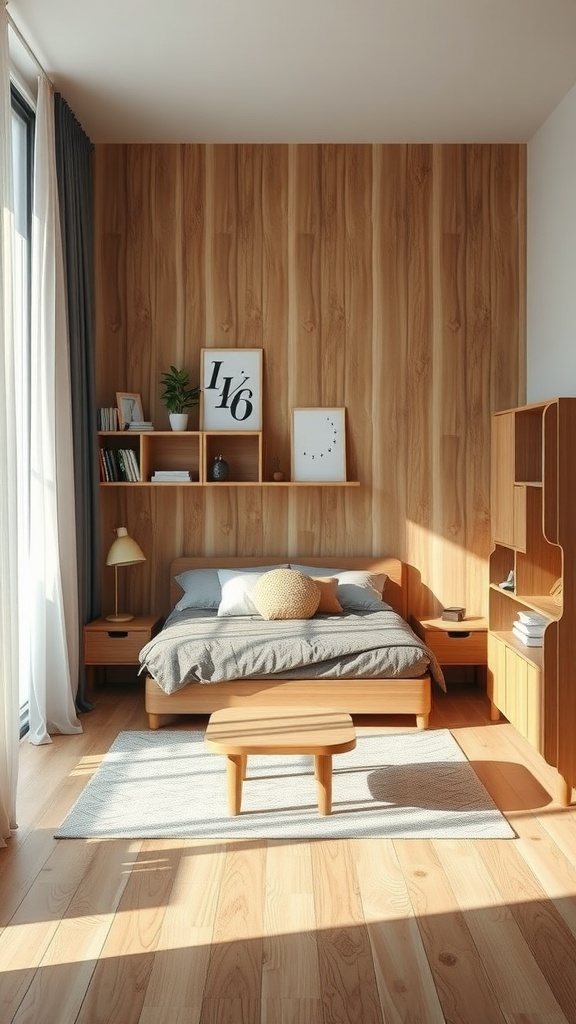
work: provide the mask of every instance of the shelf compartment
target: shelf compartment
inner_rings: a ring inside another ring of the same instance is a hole
[[[207,485],[218,487],[228,484],[262,483],[262,432],[248,431],[243,432],[227,431],[204,432],[204,465],[203,482]],[[209,471],[211,463],[220,454],[228,464],[229,470],[228,480],[224,481],[211,481],[209,477]]]
[[[98,445],[99,449],[113,453],[117,466],[117,451],[132,450],[135,454],[141,480],[142,474],[140,440],[140,435],[134,432],[120,431],[113,431],[105,432],[103,431],[98,433]],[[128,480],[108,480],[102,479],[102,465],[100,482],[102,486],[130,486],[139,482]]]
[[[505,602],[509,602],[512,617],[511,621],[515,620],[517,611],[534,611],[547,617],[552,621],[558,621],[562,615],[562,609],[550,595],[523,595],[501,589],[497,584],[490,584],[491,595],[498,594]],[[498,623],[500,623],[502,608],[496,608],[493,601],[492,606],[495,616],[498,612]]]
[[[515,411],[515,483],[542,482],[543,474],[542,442],[543,438],[543,407],[533,407]]]
[[[142,435],[142,479],[151,483],[151,477],[155,471],[185,470],[189,471],[191,478],[191,483],[201,483],[202,445],[202,437],[200,432],[194,431],[152,431]],[[174,485],[173,481],[153,484],[159,486]],[[189,484],[177,481],[183,487]]]

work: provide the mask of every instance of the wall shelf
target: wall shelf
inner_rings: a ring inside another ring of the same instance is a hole
[[[360,481],[276,481],[263,479],[263,439],[261,431],[133,431],[98,431],[98,447],[114,454],[129,447],[136,454],[141,479],[137,481],[100,479],[100,487],[107,488],[151,487],[157,488],[174,487],[192,487],[223,488],[227,487],[324,488],[359,487]],[[221,481],[210,480],[210,465],[217,455],[222,455],[229,467],[229,479]],[[187,470],[191,476],[191,481],[151,481],[154,471]]]

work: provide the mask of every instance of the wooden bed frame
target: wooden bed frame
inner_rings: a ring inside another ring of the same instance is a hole
[[[151,729],[157,729],[175,715],[190,714],[209,714],[218,709],[252,703],[256,706],[291,707],[312,707],[346,711],[351,714],[415,714],[418,729],[426,729],[431,708],[431,676],[427,673],[417,678],[391,679],[366,679],[276,680],[246,679],[208,684],[190,684],[171,694],[166,694],[151,676],[146,677],[145,706]],[[238,570],[253,566],[291,563],[311,565],[320,569],[333,568],[387,573],[388,578],[383,597],[403,618],[407,619],[407,597],[404,564],[396,558],[358,557],[317,557],[305,555],[301,556],[213,557],[181,557],[171,563],[170,603],[172,608],[183,594],[174,576],[191,569],[226,568]]]

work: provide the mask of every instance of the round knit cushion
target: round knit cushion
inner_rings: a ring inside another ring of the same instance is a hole
[[[265,619],[308,619],[314,615],[320,602],[320,590],[312,579],[297,571],[283,568],[264,573],[257,582],[251,593],[251,599],[260,615]]]

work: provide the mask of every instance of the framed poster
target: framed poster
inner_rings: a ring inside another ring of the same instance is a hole
[[[200,385],[201,389],[200,422],[202,430],[262,430],[262,373],[263,349],[201,349],[201,366]]]
[[[324,481],[337,482],[346,481],[345,408],[297,408],[293,410],[292,427],[292,481]]]

